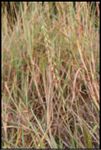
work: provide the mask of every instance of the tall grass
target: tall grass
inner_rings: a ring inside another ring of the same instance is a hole
[[[9,2],[10,8],[8,11],[7,6],[8,6],[5,1],[2,5],[2,147],[5,148],[29,147],[42,148],[62,148],[66,147],[73,148],[99,148],[99,16],[96,14],[94,8],[91,12],[91,6],[86,3],[88,2],[76,2],[75,10],[72,2],[44,2],[46,3],[38,2],[17,2],[17,4],[13,2]],[[99,14],[99,10],[96,6],[98,14]]]

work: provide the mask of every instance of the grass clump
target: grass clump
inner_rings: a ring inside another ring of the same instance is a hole
[[[2,148],[8,148],[25,147],[30,148],[32,147],[39,148],[98,148],[99,146],[99,7],[98,9],[99,3],[96,3],[94,10],[91,5],[86,2],[76,2],[74,5],[73,2],[7,2],[2,2]]]

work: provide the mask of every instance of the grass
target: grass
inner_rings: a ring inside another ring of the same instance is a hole
[[[76,2],[76,13],[72,2],[45,2],[42,6],[42,2],[27,2],[29,3],[23,2],[15,4],[14,2],[10,2],[10,7],[12,8],[11,15],[8,9],[5,1],[2,5],[2,148],[16,148],[25,147],[29,148],[33,147],[38,148],[63,148],[67,147],[72,148],[99,148],[99,20],[100,22],[99,16],[95,14],[94,9],[91,14],[91,7],[85,2]],[[19,10],[14,6],[18,5]],[[16,20],[14,22],[14,16],[16,16]],[[99,12],[98,6],[96,11]]]

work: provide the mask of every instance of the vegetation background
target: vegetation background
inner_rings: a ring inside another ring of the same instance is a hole
[[[29,148],[33,147],[38,148],[97,148],[99,147],[99,29],[100,21],[99,17],[100,13],[99,6],[99,2],[49,2],[2,2],[2,148],[16,148],[25,147]]]

